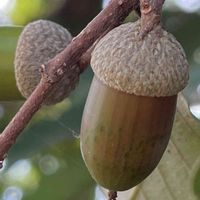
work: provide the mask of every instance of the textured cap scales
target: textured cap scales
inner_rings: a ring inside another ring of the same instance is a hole
[[[139,38],[140,24],[139,19],[137,22],[124,24],[112,30],[103,38],[99,42],[93,52],[91,62],[92,69],[98,78],[107,85],[115,89],[132,94],[144,96],[153,96],[157,97],[164,96],[171,96],[176,94],[184,88],[187,84],[189,76],[188,68],[189,68],[183,48],[174,37],[174,36],[162,29],[159,25],[142,40]]]

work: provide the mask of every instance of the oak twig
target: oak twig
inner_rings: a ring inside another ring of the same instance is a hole
[[[50,92],[53,85],[57,83],[67,70],[69,68],[78,62],[80,58],[104,32],[112,29],[122,23],[126,16],[136,7],[138,8],[138,4],[139,0],[111,0],[108,6],[97,15],[86,27],[78,36],[74,38],[70,44],[64,50],[49,61],[45,67],[44,73],[40,82],[32,94],[23,105],[17,113],[4,130],[0,136],[0,161],[4,160],[5,156],[9,150],[15,142],[17,138],[26,126],[33,116],[40,108],[43,102]]]
[[[140,4],[141,18],[141,29],[140,34],[142,39],[148,32],[149,32],[157,25],[159,24],[161,19],[161,15],[162,7],[165,1],[166,0],[140,0]]]

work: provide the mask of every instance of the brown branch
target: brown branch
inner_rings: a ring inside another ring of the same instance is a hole
[[[93,43],[104,34],[120,24],[130,12],[134,8],[138,9],[138,4],[139,0],[111,0],[109,4],[97,17],[93,19],[79,35],[73,39],[71,43],[60,53],[48,62],[46,66],[42,64],[43,70],[42,79],[32,94],[7,126],[3,132],[0,136],[0,168],[7,153],[12,146],[15,142],[17,138],[26,126],[33,116],[40,108],[42,104],[48,95],[51,91],[52,87],[61,79],[65,72],[70,71],[71,66],[75,65],[77,63],[80,63],[82,72],[87,66],[89,61]],[[140,3],[142,19],[141,24],[141,35],[144,36],[160,21],[161,10],[164,0],[141,0],[141,5]]]
[[[111,0],[109,4],[97,17],[93,19],[79,35],[73,39],[73,41],[60,53],[56,57],[49,61],[47,65],[45,66],[45,70],[41,80],[37,87],[32,94],[7,126],[3,132],[0,136],[0,161],[4,159],[6,154],[15,142],[17,138],[26,126],[31,119],[34,114],[39,110],[43,102],[50,92],[53,85],[56,84],[68,69],[72,66],[78,62],[83,53],[87,51],[92,45],[106,30],[108,31],[119,25],[132,10],[133,8],[138,7],[138,0]]]
[[[142,39],[148,32],[149,32],[157,25],[159,24],[161,19],[161,15],[162,7],[165,1],[166,0],[140,0],[141,19],[141,32],[140,34]]]

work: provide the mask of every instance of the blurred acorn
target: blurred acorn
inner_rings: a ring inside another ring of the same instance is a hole
[[[16,50],[14,65],[15,65],[15,75],[18,88],[22,95],[26,98],[28,98],[34,90],[40,81],[41,77],[40,69],[41,65],[46,63],[60,52],[72,41],[72,37],[68,30],[56,23],[46,20],[39,20],[28,24],[24,29],[21,34],[19,38]],[[62,79],[53,87],[51,92],[43,104],[49,105],[57,103],[61,101],[68,96],[70,92],[74,89],[79,79],[80,70],[78,66],[74,65],[73,67],[69,69]]]

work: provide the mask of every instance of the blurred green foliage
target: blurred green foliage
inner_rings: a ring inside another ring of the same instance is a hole
[[[61,8],[64,2],[64,0],[35,0],[31,1],[23,0],[16,0],[14,8],[11,13],[11,18],[14,24],[23,25],[27,24],[29,22],[34,20],[38,18],[45,18],[58,9]]]
[[[194,191],[196,195],[200,198],[200,168],[199,168],[195,176],[194,183]]]
[[[12,100],[17,100],[22,99],[22,98],[16,87],[16,83],[14,73],[14,63],[13,65],[14,59],[14,54],[18,38],[22,30],[22,27],[10,26],[3,26],[1,27],[0,28],[0,95],[0,101],[5,100],[3,101]]]

